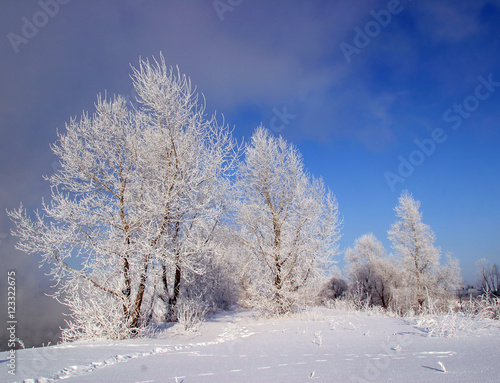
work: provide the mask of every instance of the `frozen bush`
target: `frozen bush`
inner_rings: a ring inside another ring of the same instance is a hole
[[[346,282],[342,279],[337,277],[332,277],[321,290],[319,294],[320,303],[324,303],[329,300],[333,300],[342,297],[348,290],[348,286]]]
[[[204,302],[198,299],[191,299],[183,299],[177,304],[176,309],[176,316],[179,323],[183,328],[184,331],[189,332],[196,331],[204,319],[206,315],[208,310]]]

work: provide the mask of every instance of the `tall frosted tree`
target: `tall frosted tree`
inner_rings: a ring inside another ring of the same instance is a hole
[[[143,137],[147,151],[140,159],[142,168],[146,171],[147,191],[140,197],[147,205],[153,232],[158,227],[159,251],[154,258],[161,266],[161,278],[163,289],[159,296],[167,305],[167,319],[176,319],[176,306],[181,293],[181,282],[201,274],[210,262],[205,258],[217,250],[214,246],[215,233],[228,206],[228,192],[230,185],[228,178],[233,172],[236,162],[238,149],[227,127],[220,126],[214,117],[207,119],[204,114],[204,106],[200,104],[188,78],[166,67],[163,58],[152,65],[147,61],[141,62],[139,68],[134,70],[134,85],[140,105],[140,120],[146,127]]]
[[[52,265],[51,274],[56,282],[55,298],[64,299],[72,314],[69,327],[63,335],[68,339],[91,337],[123,338],[136,333],[153,313],[155,297],[163,299],[163,312],[173,317],[183,281],[190,276],[204,274],[208,259],[217,252],[214,234],[225,210],[226,175],[230,174],[236,158],[235,144],[227,127],[218,125],[215,118],[207,118],[194,90],[186,77],[166,66],[162,56],[160,61],[142,60],[132,74],[139,107],[130,109],[120,96],[110,100],[98,99],[95,112],[91,117],[85,112],[79,120],[71,119],[52,148],[61,165],[61,169],[48,178],[51,188],[50,202],[43,204],[42,209],[29,216],[23,206],[9,213],[17,227],[13,234],[19,237],[17,248],[27,253],[40,255],[42,262]]]
[[[282,137],[276,138],[262,127],[258,127],[245,149],[245,157],[239,168],[237,185],[240,196],[236,219],[241,248],[240,257],[242,261],[241,280],[251,304],[255,306],[266,306],[265,309],[281,313],[291,310],[303,292],[320,280],[328,263],[337,252],[337,242],[339,238],[340,222],[337,201],[331,192],[326,189],[321,179],[316,179],[306,173],[301,155],[293,145],[288,143]]]
[[[428,297],[434,298],[456,287],[460,282],[460,270],[456,261],[449,256],[448,266],[444,267],[440,265],[441,250],[434,245],[436,238],[430,227],[422,222],[422,214],[419,210],[420,202],[414,200],[413,196],[405,190],[398,199],[398,204],[395,209],[398,219],[392,226],[388,234],[394,251],[400,262],[404,287],[399,292],[399,299],[409,300],[409,307],[421,310]]]

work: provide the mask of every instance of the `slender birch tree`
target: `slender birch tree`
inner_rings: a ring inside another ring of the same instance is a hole
[[[337,202],[333,194],[326,189],[321,179],[316,179],[306,173],[301,155],[293,145],[289,144],[281,137],[275,139],[264,127],[259,127],[255,132],[245,150],[245,157],[239,169],[239,177],[237,182],[240,198],[236,219],[243,261],[246,266],[241,271],[243,285],[253,306],[266,305],[265,309],[281,313],[292,310],[301,293],[320,279],[328,263],[337,252],[337,242],[339,238],[340,222]]]
[[[420,202],[414,200],[413,196],[405,190],[401,195],[395,208],[396,215],[399,219],[393,224],[388,234],[394,251],[399,260],[402,273],[403,285],[398,294],[400,299],[410,300],[409,306],[421,311],[428,297],[434,298],[439,295],[446,293],[446,289],[456,288],[461,278],[458,264],[449,255],[449,266],[445,267],[440,265],[441,249],[434,246],[435,236],[430,227],[422,222],[422,214],[419,210]],[[441,277],[447,275],[446,279]]]

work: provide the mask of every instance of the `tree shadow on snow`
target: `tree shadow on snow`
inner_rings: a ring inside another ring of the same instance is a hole
[[[441,369],[428,366],[421,366],[424,368],[439,372],[443,373],[443,369],[442,371]]]

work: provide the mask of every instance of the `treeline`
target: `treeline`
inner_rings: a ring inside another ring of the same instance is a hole
[[[348,297],[355,301],[359,301],[360,305],[379,306],[401,314],[418,314],[428,309],[429,305],[448,308],[450,298],[462,285],[461,271],[457,260],[450,253],[446,254],[446,264],[442,265],[440,261],[442,257],[441,249],[434,245],[435,236],[429,226],[423,223],[419,204],[407,191],[403,191],[395,208],[397,219],[388,232],[388,237],[391,241],[393,252],[389,256],[383,245],[372,233],[363,235],[355,241],[353,248],[348,248],[345,252],[347,282],[339,277],[331,279],[322,295],[331,298]]]
[[[357,309],[373,307],[380,307],[398,315],[445,314],[452,312],[462,312],[475,315],[480,312],[482,317],[496,319],[500,318],[500,269],[483,258],[476,263],[478,282],[476,286],[470,285],[464,289],[459,262],[449,253],[445,254],[446,263],[441,265],[442,253],[439,247],[434,246],[435,236],[430,227],[422,222],[422,214],[420,210],[420,202],[414,200],[408,191],[403,191],[395,208],[397,219],[388,232],[388,237],[391,242],[393,252],[389,254],[380,241],[371,233],[363,235],[355,240],[354,246],[345,250],[346,267],[342,272],[338,271],[326,284],[320,293],[320,302],[330,304],[339,301]]]

